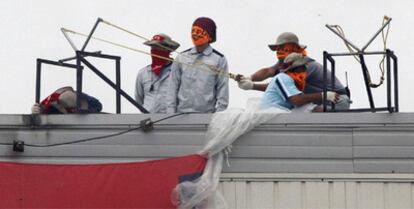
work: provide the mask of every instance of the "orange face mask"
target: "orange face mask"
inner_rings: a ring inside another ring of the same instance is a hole
[[[286,74],[288,74],[294,81],[297,88],[301,91],[303,91],[305,87],[306,82],[306,78],[307,74],[306,71],[302,72],[293,72],[287,71]]]
[[[293,52],[300,53],[305,56],[307,56],[307,52],[306,52],[305,48],[302,48],[295,44],[291,43],[287,43],[280,46],[276,49],[276,54],[278,59],[282,59],[286,58],[289,54]]]
[[[191,35],[193,43],[196,46],[200,46],[202,45],[210,42],[210,37],[208,33],[202,28],[198,26],[193,26],[192,29]]]

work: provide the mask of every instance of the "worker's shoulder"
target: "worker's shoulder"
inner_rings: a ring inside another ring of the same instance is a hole
[[[219,56],[220,57],[224,58],[224,55],[222,53],[215,49],[213,49],[213,53]]]
[[[151,65],[150,64],[146,66],[140,69],[139,68],[138,75],[141,76],[144,74],[149,73],[147,72],[151,71]]]
[[[311,58],[309,58],[309,62],[307,64],[308,67],[315,67],[322,68],[322,64]]]
[[[182,53],[186,53],[190,52],[193,47],[192,47],[190,48],[189,48],[181,52]]]
[[[275,80],[284,80],[282,81],[287,80],[291,80],[292,78],[287,74],[283,72],[281,72],[279,73],[272,78]]]

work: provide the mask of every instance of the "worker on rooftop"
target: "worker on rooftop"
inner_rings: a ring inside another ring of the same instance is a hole
[[[135,97],[136,101],[151,113],[166,113],[167,107],[166,99],[169,92],[169,79],[171,71],[172,59],[169,54],[180,46],[180,44],[172,40],[168,35],[160,33],[153,36],[151,40],[144,42],[144,44],[151,47],[152,63],[138,71],[135,84]]]
[[[254,90],[265,91],[268,86],[268,83],[253,83],[257,81],[262,81],[278,74],[283,68],[283,61],[290,53],[299,53],[306,57],[307,53],[304,45],[300,44],[298,38],[294,33],[288,32],[284,32],[278,36],[275,44],[270,44],[269,47],[272,51],[276,51],[276,55],[278,62],[274,65],[270,67],[262,68],[250,76],[237,75],[238,87],[245,90]],[[307,64],[305,76],[306,78],[306,84],[303,90],[304,94],[311,93],[319,93],[323,91],[324,82],[323,81],[323,66],[314,60],[307,57],[309,59],[309,63]],[[350,105],[349,93],[348,89],[343,86],[339,80],[340,79],[335,78],[335,87],[331,89],[331,73],[328,69],[327,76],[327,90],[337,92],[340,96],[335,108],[338,110],[345,110],[349,109]],[[326,105],[330,106],[330,103]]]
[[[168,113],[181,112],[199,112],[203,113],[223,111],[227,108],[229,98],[228,75],[228,68],[227,61],[223,54],[212,48],[210,45],[216,41],[216,24],[212,19],[205,17],[200,17],[195,20],[192,26],[191,35],[194,47],[186,50],[176,57],[176,62],[172,66],[170,85],[170,92],[168,102]]]
[[[303,54],[292,52],[284,59],[284,63],[279,70],[278,74],[274,76],[266,89],[261,101],[261,108],[275,107],[287,110],[290,110],[296,108],[302,108],[302,111],[307,112],[311,111],[316,112],[322,112],[322,107],[315,104],[321,103],[323,96],[323,92],[311,93],[303,93],[306,85],[307,85],[306,80],[307,69],[313,61],[309,57],[305,57]],[[327,91],[327,101],[334,103],[337,103],[340,95],[332,91]]]
[[[97,99],[87,94],[82,92],[79,96],[80,100],[80,108],[78,109],[76,108],[77,102],[77,93],[71,86],[67,86],[58,89],[51,94],[43,100],[40,104],[36,103],[31,107],[32,114],[60,114],[83,113],[98,113],[102,111],[102,106],[101,102]]]

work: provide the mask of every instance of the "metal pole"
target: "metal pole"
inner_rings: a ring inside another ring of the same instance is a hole
[[[335,87],[335,60],[330,56],[328,56],[328,59],[331,63],[331,89],[333,92],[336,88]],[[331,110],[335,110],[335,103],[332,102],[331,105]]]
[[[394,107],[395,112],[399,112],[399,95],[398,78],[398,59],[392,51],[390,51],[390,55],[393,60],[394,74],[394,103],[395,109]]]
[[[39,103],[40,101],[40,96],[41,80],[41,66],[42,64],[40,59],[37,59],[36,70],[36,82],[35,99],[35,103]]]
[[[116,59],[116,91],[116,113],[119,114],[121,113],[121,95],[119,90],[121,89],[121,83],[120,66],[120,58],[118,59]]]
[[[79,51],[84,51],[87,45],[96,29],[98,25],[102,20],[101,18],[98,18],[88,36],[81,50]]]
[[[371,89],[369,85],[369,81],[368,74],[369,73],[365,63],[363,54],[360,54],[359,56],[362,69],[364,78],[364,81],[366,88],[367,93],[370,105],[371,111],[371,112],[375,112],[375,107],[372,94]]]
[[[351,53],[347,52],[343,53],[330,53],[330,56],[334,57],[335,56],[351,56],[363,54],[366,55],[381,55],[385,54],[385,51],[373,51],[371,52],[355,52]]]
[[[386,52],[386,60],[387,80],[387,105],[389,113],[392,113],[393,111],[391,101],[391,96],[392,98],[391,91],[391,78],[390,65],[391,67],[390,58],[390,52],[388,49]]]
[[[333,27],[327,24],[325,26],[335,34],[338,36],[353,48],[358,51],[362,51],[357,47],[344,37],[332,28],[330,27]]]
[[[325,50],[323,53],[323,98],[322,102],[323,108],[323,112],[326,112],[327,110],[326,98],[327,96],[327,60],[328,54]]]
[[[76,57],[77,55],[76,64],[77,66],[76,79],[77,77],[76,82],[76,107],[78,113],[81,109],[81,103],[80,98],[82,91],[82,70],[81,61],[82,57],[79,51],[76,51]]]
[[[116,90],[117,86],[107,77],[103,74],[95,67],[85,59],[82,57],[80,57],[81,61],[96,74],[109,85]],[[131,103],[136,107],[143,113],[149,113],[146,109],[139,104],[125,92],[121,89],[119,89],[120,94]]]
[[[383,25],[375,34],[362,49],[361,51],[364,51],[371,43],[379,34],[390,22],[392,19],[393,18],[388,18],[388,19],[384,25],[383,23]]]

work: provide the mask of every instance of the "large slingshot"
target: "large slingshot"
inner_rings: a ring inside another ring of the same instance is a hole
[[[332,57],[339,56],[352,56],[360,63],[361,67],[370,107],[369,108],[353,109],[348,111],[362,112],[365,111],[377,112],[378,111],[399,112],[398,93],[398,71],[397,58],[394,53],[394,52],[386,48],[386,42],[388,35],[390,21],[392,20],[390,17],[384,16],[383,22],[381,27],[367,43],[361,48],[358,47],[346,38],[342,28],[338,25],[326,25],[326,27],[343,40],[350,53],[329,53],[324,51],[323,55],[324,81],[324,98],[326,98],[327,86],[327,65],[329,60],[331,65],[332,77],[332,90],[335,85],[335,61]],[[380,81],[376,84],[372,82],[364,57],[370,55],[381,55],[383,56],[379,66],[381,73]],[[375,106],[371,88],[376,88],[383,84],[385,71],[385,59],[386,61],[386,73],[387,95],[387,107],[377,107]],[[384,46],[383,51],[379,51],[367,52],[366,50],[368,47],[381,32]],[[324,111],[328,111],[327,108],[326,101],[324,101]],[[392,62],[393,71],[391,75],[391,58]],[[332,111],[336,111],[334,105],[332,105]],[[392,87],[394,90],[394,96],[391,92]],[[387,28],[386,32],[383,31]],[[394,103],[394,106],[391,104]],[[394,99],[392,99],[393,95]]]
[[[62,67],[76,69],[76,90],[79,96],[82,91],[82,82],[84,65],[88,68],[116,91],[116,113],[121,113],[121,96],[123,97],[137,108],[143,113],[149,113],[146,109],[139,104],[130,96],[126,92],[121,89],[121,81],[120,77],[121,73],[120,68],[120,61],[121,57],[117,56],[102,54],[101,51],[91,52],[86,52],[85,50],[91,39],[110,44],[122,48],[150,56],[153,56],[173,62],[177,62],[181,64],[193,66],[198,70],[202,70],[208,73],[212,73],[221,76],[227,76],[233,79],[237,78],[235,74],[226,72],[222,69],[217,68],[217,67],[200,62],[188,63],[175,61],[174,59],[162,57],[142,50],[93,36],[99,24],[103,23],[110,26],[146,41],[150,40],[143,36],[99,18],[98,18],[93,27],[88,35],[65,28],[60,28],[63,34],[77,55],[73,57],[66,58],[55,61],[43,59],[37,59],[36,90],[36,95],[35,102],[39,104],[40,96],[42,64],[46,64],[60,66]],[[115,61],[116,65],[116,78],[114,83],[97,68],[86,59],[88,57],[92,57],[104,59],[109,59]],[[85,37],[87,37],[81,49],[78,49],[70,37],[69,33]],[[158,47],[180,54],[179,52],[157,43]],[[66,62],[76,60],[76,64],[69,64]],[[80,100],[77,98],[77,108],[80,108]]]

